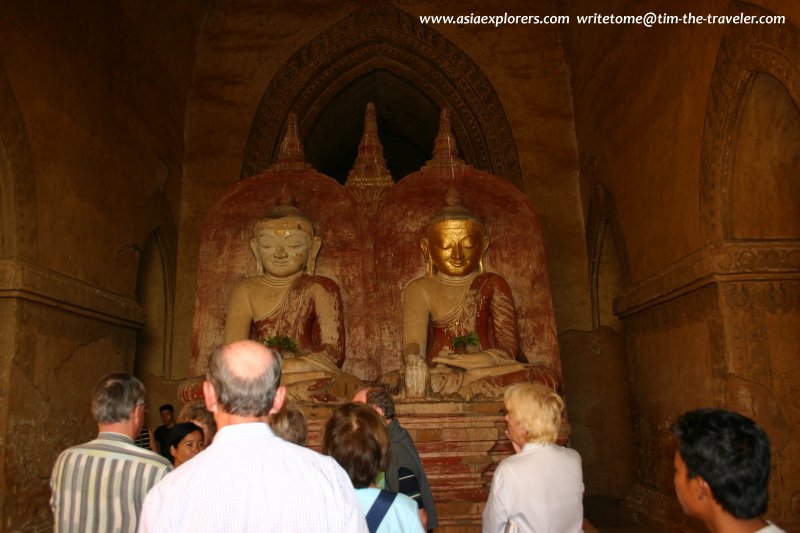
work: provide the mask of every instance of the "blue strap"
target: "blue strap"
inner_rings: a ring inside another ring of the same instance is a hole
[[[398,493],[396,493],[384,490],[381,490],[378,496],[366,515],[366,519],[368,527],[370,533],[376,533],[377,530]]]

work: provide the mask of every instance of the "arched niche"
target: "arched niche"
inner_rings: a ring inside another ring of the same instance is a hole
[[[717,57],[709,94],[700,167],[701,220],[703,237],[707,244],[743,238],[797,238],[785,229],[778,230],[776,226],[783,227],[798,215],[786,215],[788,202],[775,213],[767,213],[759,206],[769,227],[764,231],[755,231],[753,213],[747,214],[746,198],[733,198],[747,189],[747,196],[756,195],[760,204],[768,195],[786,189],[797,195],[796,172],[794,184],[779,184],[780,178],[776,173],[781,164],[798,165],[791,162],[797,116],[797,107],[800,100],[800,36],[796,28],[788,24],[775,25],[735,25],[723,39]],[[760,163],[754,160],[767,154],[758,154],[758,143],[771,142],[770,136],[777,135],[783,137],[769,153],[778,155],[782,163],[766,161]],[[732,2],[729,12],[760,16],[772,14],[748,4]],[[747,176],[747,172],[770,173],[766,180],[755,174]],[[788,116],[778,117],[780,110],[788,111]],[[757,115],[763,111],[771,117]],[[787,179],[790,173],[780,171]]]
[[[728,215],[723,221],[724,238],[733,240],[800,239],[800,111],[783,85],[771,75],[756,72],[750,79],[744,97],[736,137],[733,141],[733,153],[730,174],[730,192],[727,198],[725,211]]]
[[[720,309],[715,329],[714,368],[722,386],[725,406],[749,415],[762,425],[773,440],[774,470],[770,478],[770,515],[789,531],[800,523],[800,461],[800,441],[796,438],[800,411],[795,388],[800,377],[795,340],[800,322],[800,255],[798,155],[800,124],[800,31],[789,22],[783,24],[730,26],[721,43],[713,73],[706,112],[700,171],[700,196],[702,234],[709,251],[720,251],[713,265],[720,273],[714,305]],[[731,2],[728,13],[761,16],[773,13],[743,2]]]
[[[153,231],[147,239],[140,256],[136,292],[137,303],[143,308],[146,314],[145,324],[137,332],[134,365],[134,374],[140,377],[151,376],[169,377],[171,369],[171,337],[173,289],[168,257],[168,246],[160,228]]]
[[[169,203],[159,190],[148,198],[142,210],[142,215],[135,229],[135,246],[139,253],[136,283],[136,301],[146,312],[146,322],[137,333],[134,367],[134,374],[138,377],[156,376],[168,379],[185,374],[188,360],[178,364],[172,356],[175,285],[175,269],[176,229],[172,218]],[[156,169],[158,183],[163,184],[168,178],[169,168],[159,159]]]
[[[313,39],[295,53],[275,76],[261,98],[247,141],[241,172],[242,178],[259,174],[274,160],[281,133],[284,129],[289,112],[296,112],[310,162],[319,166],[317,142],[318,135],[328,146],[324,148],[334,162],[357,146],[363,120],[363,110],[367,102],[373,101],[378,111],[379,129],[399,137],[397,141],[408,148],[435,134],[439,109],[451,109],[453,131],[464,159],[475,167],[507,178],[522,191],[523,185],[515,141],[504,109],[491,83],[475,62],[453,43],[431,28],[419,23],[418,19],[387,2],[366,4]],[[336,136],[326,135],[332,116],[336,119]],[[411,106],[403,102],[403,95],[412,95]]]
[[[11,258],[35,261],[37,254],[36,244],[37,232],[37,212],[33,171],[24,124],[14,93],[1,65],[0,66],[0,258]]]
[[[614,299],[620,296],[625,288],[630,285],[630,275],[626,248],[619,225],[614,199],[610,191],[600,182],[596,182],[590,198],[587,221],[587,243],[590,265],[593,329],[605,326],[612,328],[618,334],[623,335],[623,324],[614,313],[613,305]]]

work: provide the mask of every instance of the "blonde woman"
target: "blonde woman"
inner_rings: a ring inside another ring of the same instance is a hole
[[[512,442],[516,454],[502,461],[495,472],[488,501],[483,514],[483,533],[502,533],[506,531],[541,533],[577,533],[582,530],[583,514],[582,499],[584,489],[580,456],[576,451],[555,444],[559,433],[564,403],[560,396],[551,389],[541,384],[521,383],[506,389],[504,396],[508,437]]]

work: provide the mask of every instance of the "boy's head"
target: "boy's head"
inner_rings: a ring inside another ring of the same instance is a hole
[[[766,512],[768,497],[768,484],[770,468],[770,444],[766,433],[751,419],[730,411],[704,408],[688,412],[681,416],[673,426],[672,431],[678,440],[678,448],[675,455],[675,472],[674,481],[676,493],[684,511],[691,516],[701,517],[704,496],[711,496],[725,512],[738,519],[749,519],[758,517]]]

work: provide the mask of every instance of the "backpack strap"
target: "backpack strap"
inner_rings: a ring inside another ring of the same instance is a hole
[[[377,530],[397,495],[397,493],[384,490],[381,491],[366,515],[366,519],[368,527],[370,533],[375,533]]]

